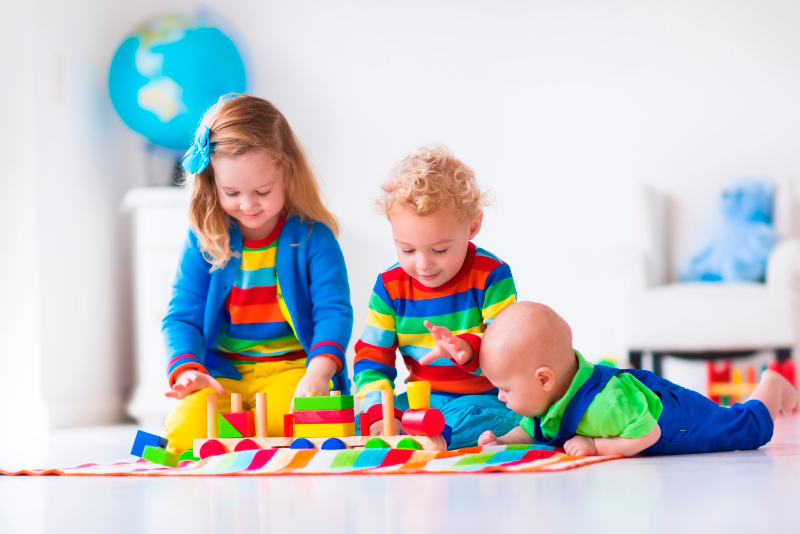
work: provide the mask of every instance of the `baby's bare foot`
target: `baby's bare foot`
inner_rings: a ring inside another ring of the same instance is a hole
[[[762,382],[769,382],[771,387],[780,392],[780,410],[787,414],[791,414],[797,404],[798,396],[797,392],[790,382],[777,372],[770,370],[765,370],[762,376]]]

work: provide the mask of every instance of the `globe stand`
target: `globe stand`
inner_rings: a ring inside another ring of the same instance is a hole
[[[185,182],[184,175],[184,170],[181,165],[181,158],[179,158],[174,161],[172,168],[172,178],[171,185],[176,186],[183,186]]]

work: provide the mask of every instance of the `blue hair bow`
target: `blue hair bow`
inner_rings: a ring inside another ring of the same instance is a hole
[[[199,174],[208,166],[210,155],[210,145],[209,140],[210,134],[210,130],[206,125],[201,124],[195,133],[195,137],[192,145],[186,152],[181,161],[181,165],[188,173],[195,174]]]

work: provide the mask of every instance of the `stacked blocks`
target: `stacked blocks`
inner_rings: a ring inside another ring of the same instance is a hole
[[[353,397],[337,395],[335,391],[330,396],[318,397],[314,396],[294,398],[294,415],[293,434],[295,438],[332,437],[355,436],[354,410]]]
[[[253,411],[239,411],[241,412],[223,413],[219,413],[219,438],[244,438],[255,437],[255,417]]]
[[[131,450],[131,454],[138,457],[143,457],[146,445],[157,448],[166,449],[168,442],[167,438],[165,438],[139,430],[136,435],[133,446]]]
[[[409,409],[404,412],[401,420],[403,429],[408,435],[435,436],[442,434],[445,427],[445,420],[441,411],[430,407],[430,382],[424,381],[417,381],[407,383],[407,393],[409,405]]]

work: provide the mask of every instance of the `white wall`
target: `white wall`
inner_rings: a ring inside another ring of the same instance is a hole
[[[272,100],[285,113],[310,154],[333,209],[343,223],[342,244],[348,263],[356,321],[354,340],[364,325],[368,296],[377,274],[395,261],[388,224],[370,210],[370,200],[394,161],[424,142],[444,142],[477,172],[480,181],[497,196],[476,242],[510,263],[521,298],[549,303],[572,323],[577,346],[593,359],[607,353],[623,356],[616,310],[618,298],[608,282],[607,255],[625,236],[626,187],[638,180],[651,182],[682,200],[677,225],[680,259],[692,252],[693,226],[723,183],[745,175],[798,174],[797,126],[800,122],[800,5],[789,1],[739,2],[436,2],[269,2],[216,0],[208,3],[238,27],[249,46],[254,93]],[[195,4],[170,0],[124,4],[85,0],[67,6],[53,0],[38,0],[35,20],[35,73],[24,71],[21,98],[36,96],[36,131],[27,133],[23,171],[37,180],[33,214],[4,194],[12,184],[30,195],[31,185],[3,176],[3,207],[26,222],[28,240],[3,232],[3,251],[18,245],[34,260],[29,271],[4,261],[1,279],[30,280],[40,296],[27,330],[40,346],[44,393],[57,426],[118,418],[130,379],[130,295],[125,219],[117,207],[126,188],[144,183],[145,164],[140,138],[126,129],[113,111],[107,93],[107,69],[117,44],[141,18],[155,13],[189,9]],[[0,351],[2,369],[13,359],[7,341]]]

